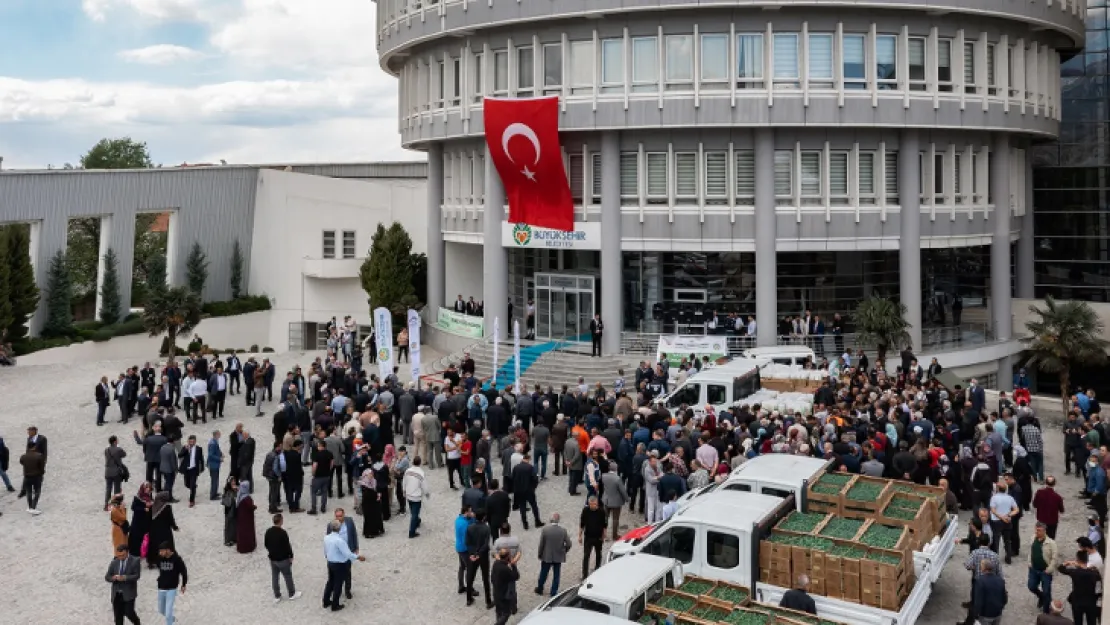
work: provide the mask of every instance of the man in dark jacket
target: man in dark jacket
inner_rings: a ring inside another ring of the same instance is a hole
[[[816,615],[817,613],[815,602],[812,597],[808,594],[808,586],[810,581],[807,575],[800,575],[797,580],[797,584],[796,588],[789,590],[782,596],[779,606],[785,608]]]
[[[1076,559],[1062,563],[1056,569],[1061,573],[1071,578],[1072,590],[1067,599],[1071,605],[1073,618],[1077,625],[1087,624],[1094,625],[1099,617],[1098,598],[1095,587],[1101,578],[1100,570],[1088,567],[1088,551],[1080,549],[1076,554]]]
[[[285,459],[285,471],[282,475],[282,480],[289,512],[296,513],[304,511],[299,504],[304,482],[304,468],[301,461],[304,443],[302,439],[298,438],[293,441],[293,449],[283,452]]]
[[[161,423],[156,423],[149,434],[142,438],[138,436],[137,431],[134,435],[135,441],[143,447],[144,459],[146,466],[146,481],[154,485],[156,490],[162,490],[162,478],[159,470],[160,460],[160,450],[168,440],[161,432]]]
[[[518,551],[514,557],[508,549],[501,549],[492,567],[491,574],[494,598],[494,604],[496,617],[495,625],[504,625],[517,610],[517,599],[516,584],[520,576],[516,565],[522,554]]]
[[[536,501],[535,490],[538,480],[534,466],[530,463],[530,455],[525,453],[520,463],[512,469],[511,476],[514,498],[514,507],[519,509],[524,530],[528,530],[527,516],[528,506],[531,506],[536,528],[544,527],[544,523],[540,519],[540,515]]]
[[[257,365],[252,356],[243,366],[243,375],[246,388],[245,395],[245,402],[248,407],[254,404],[254,375]]]
[[[1008,601],[1004,578],[995,571],[995,564],[993,560],[985,559],[980,562],[981,573],[974,583],[973,604],[974,613],[978,615],[978,623],[982,625],[998,625],[1001,621],[1001,615]]]
[[[477,594],[474,590],[473,584],[477,571],[481,570],[487,610],[494,607],[490,591],[490,563],[489,556],[491,541],[490,529],[486,522],[486,514],[482,511],[476,511],[475,520],[467,528],[465,534],[465,545],[467,552],[466,593],[468,606],[472,605]]]
[[[189,508],[194,507],[198,476],[205,470],[205,462],[203,451],[197,444],[197,439],[195,435],[190,435],[185,446],[181,450],[178,456],[179,464],[178,470],[184,477],[185,484],[189,491]]]
[[[238,467],[239,477],[240,481],[249,480],[253,487],[255,483],[253,479],[253,465],[255,458],[256,444],[255,440],[245,428],[241,433],[242,441],[238,451]]]
[[[111,585],[111,599],[116,625],[122,625],[125,616],[132,623],[137,625],[140,621],[135,611],[134,605],[137,595],[137,584],[141,574],[142,567],[141,558],[129,555],[127,543],[115,546],[116,555],[110,564],[104,579]]]

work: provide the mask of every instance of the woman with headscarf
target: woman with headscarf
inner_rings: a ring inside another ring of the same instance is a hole
[[[370,539],[384,534],[384,529],[381,512],[381,505],[374,469],[366,468],[359,478],[359,486],[362,491],[362,510],[364,519],[363,530],[363,537]]]
[[[159,553],[161,544],[169,543],[172,549],[174,545],[174,537],[173,532],[179,531],[173,512],[170,493],[166,491],[160,491],[155,495],[151,511],[150,535],[147,560],[152,567],[158,565],[161,559]]]
[[[960,475],[961,487],[960,494],[961,509],[966,510],[974,510],[976,503],[976,492],[972,482],[972,476],[977,465],[970,446],[966,445],[961,445],[959,449],[959,459],[957,464],[960,468]]]
[[[1021,500],[1016,503],[1025,511],[1029,512],[1033,494],[1032,481],[1033,476],[1031,467],[1029,463],[1027,450],[1021,445],[1015,441],[1012,448],[1014,459],[1012,471],[1015,480],[1021,488]]]
[[[144,482],[139,488],[132,502],[131,508],[132,514],[127,542],[130,554],[136,557],[141,557],[141,549],[143,541],[148,533],[150,525],[151,509],[153,504],[152,493],[152,488],[149,482]]]
[[[221,500],[221,503],[224,509],[224,545],[229,547],[235,545],[237,538],[236,514],[239,485],[238,479],[232,475],[226,480]]]
[[[110,520],[112,524],[112,545],[113,549],[120,545],[124,545],[128,543],[128,534],[130,527],[127,518],[127,510],[123,505],[123,493],[116,493],[111,498],[109,507],[110,513]]]
[[[236,501],[236,527],[237,547],[238,553],[250,553],[254,551],[257,545],[255,526],[255,514],[256,506],[251,495],[251,481],[241,481]]]
[[[391,486],[390,465],[395,454],[392,444],[387,444],[383,456],[373,463],[371,467],[375,481],[375,485],[379,504],[380,516],[382,521],[388,521],[391,517],[390,484]]]
[[[989,508],[989,503],[994,491],[994,487],[996,483],[994,476],[994,470],[987,461],[985,455],[981,454],[977,457],[977,462],[971,473],[971,483],[974,490],[974,501],[973,508],[978,508],[980,507]]]

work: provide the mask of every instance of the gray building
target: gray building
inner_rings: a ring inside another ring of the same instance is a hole
[[[605,352],[619,351],[623,334],[744,332],[750,315],[757,323],[753,341],[764,347],[785,339],[787,316],[848,314],[869,293],[897,296],[907,306],[916,348],[936,351],[947,341],[986,343],[1011,340],[1011,287],[1022,297],[1033,296],[1030,146],[1057,136],[1060,114],[1059,62],[1083,47],[1086,3],[974,0],[923,5],[899,2],[775,3],[673,0],[487,0],[378,0],[378,48],[382,68],[399,78],[399,124],[403,145],[429,153],[429,291],[432,306],[453,298],[457,283],[472,287],[486,303],[486,332],[508,299],[518,318],[533,300],[539,337],[581,337],[595,311],[606,321]],[[533,97],[559,95],[561,137],[580,233],[571,243],[542,236],[516,236],[505,220],[504,193],[484,146],[482,111],[483,97]],[[1009,355],[995,356],[999,372],[1009,370]]]

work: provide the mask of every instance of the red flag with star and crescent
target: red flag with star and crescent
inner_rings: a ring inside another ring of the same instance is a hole
[[[484,120],[485,134],[492,160],[503,183],[509,206],[509,222],[567,231],[574,230],[573,201],[561,152],[558,133],[558,97],[511,99],[484,98]]]

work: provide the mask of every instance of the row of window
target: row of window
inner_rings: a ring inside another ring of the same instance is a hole
[[[483,97],[593,96],[679,92],[711,93],[738,90],[858,90],[931,92],[1007,98],[1045,107],[1046,115],[1056,115],[1058,53],[1047,46],[1003,37],[997,42],[967,38],[961,29],[956,38],[870,33],[817,32],[772,32],[769,26],[766,32],[657,35],[522,45],[499,50],[462,48],[458,54],[413,59],[402,69],[402,108],[410,117],[429,110],[481,103]]]
[[[656,205],[714,205],[755,206],[755,152],[749,149],[684,151],[671,148],[666,151],[628,151],[620,153],[620,191],[623,204]],[[774,151],[774,195],[779,206],[882,206],[899,204],[898,151],[882,148],[878,150],[808,149],[798,148]],[[993,201],[989,183],[990,157],[987,148],[969,146],[957,151],[955,147],[920,152],[920,196],[924,205],[983,206]],[[481,153],[445,153],[444,195],[447,206],[484,204],[484,158]],[[565,156],[568,178],[576,205],[601,205],[601,154],[585,150]],[[1025,163],[1024,150],[1013,150],[1011,156],[1013,188],[1024,189]],[[1012,198],[1024,206],[1024,192]],[[1015,214],[1024,214],[1024,209],[1015,205]]]
[[[356,235],[355,231],[342,231],[341,236],[342,246],[340,252],[342,256],[337,256],[337,249],[336,245],[337,237],[337,232],[334,230],[326,230],[322,232],[322,253],[321,257],[324,259],[333,259],[337,258],[348,259],[352,259],[356,257]]]

